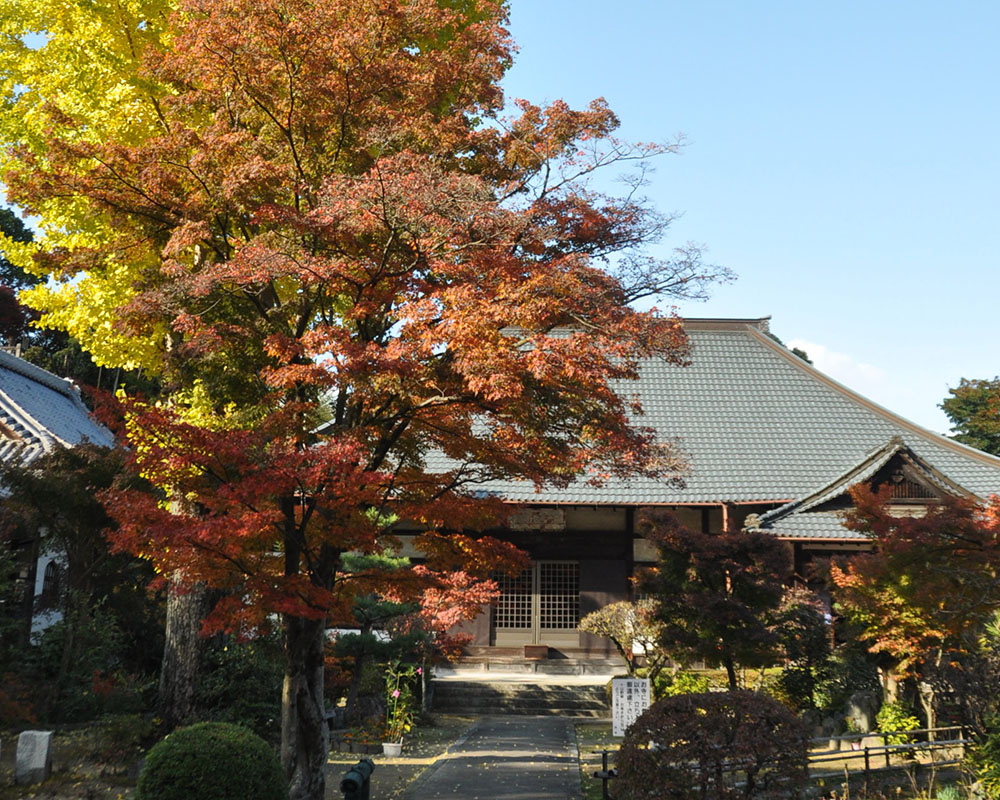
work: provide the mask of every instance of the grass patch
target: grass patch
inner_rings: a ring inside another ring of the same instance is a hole
[[[583,796],[584,800],[602,800],[602,782],[592,777],[594,772],[602,769],[602,757],[599,751],[603,749],[615,750],[621,745],[622,737],[613,737],[611,722],[606,720],[576,722],[575,728],[579,752],[579,759]],[[613,755],[609,760],[609,767],[614,765]],[[613,795],[613,781],[608,787]]]

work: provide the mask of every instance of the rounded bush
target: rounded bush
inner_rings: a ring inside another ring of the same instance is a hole
[[[805,725],[786,707],[771,698],[754,692],[739,691],[676,695],[654,703],[627,731],[618,758],[617,796],[621,800],[671,799],[730,800],[737,798],[791,798],[799,795],[807,779],[807,733]]]
[[[284,774],[278,759],[268,744],[248,729],[228,723],[209,722],[178,729],[156,744],[149,752],[137,786],[137,800],[248,800],[287,800],[288,795]]]
[[[895,734],[887,737],[888,744],[895,745],[906,744],[914,739],[905,732],[920,729],[921,725],[920,721],[915,715],[911,707],[902,700],[883,704],[877,713],[876,720],[876,727],[879,732]]]

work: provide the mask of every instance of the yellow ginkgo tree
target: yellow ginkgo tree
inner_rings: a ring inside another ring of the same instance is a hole
[[[3,97],[0,106],[0,174],[16,200],[25,201],[16,191],[12,166],[30,163],[42,172],[55,142],[118,142],[132,146],[165,129],[160,100],[168,91],[141,69],[144,52],[152,45],[162,45],[169,37],[168,21],[172,4],[166,0],[104,0],[95,4],[70,0],[0,0],[0,78]],[[163,343],[158,330],[126,330],[116,323],[115,310],[131,300],[134,274],[156,262],[155,250],[139,238],[130,236],[92,204],[54,184],[48,193],[34,193],[25,210],[35,218],[39,234],[29,243],[4,240],[1,248],[12,263],[32,273],[53,279],[23,292],[21,300],[41,312],[41,325],[64,330],[78,340],[102,366],[156,369]],[[103,268],[74,271],[64,259],[54,275],[42,253],[104,250]],[[81,171],[93,165],[80,163]]]

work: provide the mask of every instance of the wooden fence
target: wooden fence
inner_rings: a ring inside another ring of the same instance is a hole
[[[915,730],[903,733],[875,732],[868,734],[857,734],[812,740],[809,755],[810,781],[817,782],[833,778],[863,781],[866,790],[872,780],[892,771],[914,771],[925,770],[931,774],[938,770],[960,766],[971,741],[959,725]]]
[[[867,734],[854,734],[810,740],[808,763],[810,782],[814,783],[831,779],[861,780],[866,788],[872,779],[894,770],[921,769],[934,770],[958,766],[962,763],[969,740],[960,725],[901,732],[875,732]],[[618,776],[616,770],[609,767],[609,757],[618,751],[606,749],[594,752],[602,755],[602,770],[593,773],[593,777],[603,781],[602,797],[606,800],[614,800],[609,792],[609,782]],[[723,769],[732,772],[740,772],[741,764],[723,762]]]

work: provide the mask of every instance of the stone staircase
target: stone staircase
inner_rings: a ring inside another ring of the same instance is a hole
[[[432,707],[435,712],[469,715],[521,714],[526,715],[552,715],[597,718],[610,717],[610,712],[604,683],[560,683],[549,680],[542,682],[529,682],[522,680],[491,680],[485,676],[477,680],[451,678],[433,681]]]
[[[447,666],[444,672],[455,675],[470,675],[472,680],[478,680],[485,673],[548,675],[581,676],[595,676],[595,684],[601,675],[606,678],[626,672],[626,665],[618,655],[606,656],[569,653],[542,647],[544,654],[537,657],[526,657],[527,648],[467,647],[460,661],[456,664]]]

